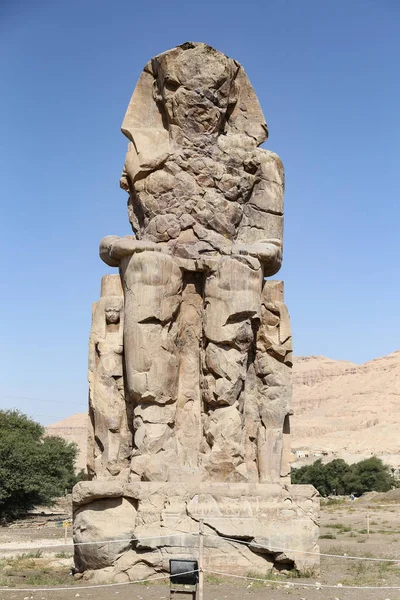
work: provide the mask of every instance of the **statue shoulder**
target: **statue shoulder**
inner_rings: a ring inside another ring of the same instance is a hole
[[[263,178],[276,183],[283,186],[284,184],[284,169],[282,161],[276,153],[266,149],[261,148],[257,148],[256,152],[257,160],[260,166],[261,174]]]

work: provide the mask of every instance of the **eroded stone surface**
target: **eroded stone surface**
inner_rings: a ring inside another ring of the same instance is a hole
[[[283,548],[314,552],[316,546],[318,501],[312,488],[285,487],[289,481],[292,343],[289,318],[283,295],[283,282],[264,279],[279,271],[282,255],[283,197],[284,177],[282,163],[275,154],[258,146],[267,139],[267,128],[258,100],[242,66],[205,44],[188,43],[155,57],[144,67],[121,127],[130,141],[120,185],[129,193],[129,218],[135,236],[107,236],[100,244],[100,255],[108,265],[119,267],[119,275],[104,277],[102,295],[95,308],[90,343],[90,409],[92,428],[89,440],[91,481],[75,488],[76,527],[90,519],[90,506],[103,500],[106,516],[118,501],[129,499],[135,511],[132,527],[133,548],[98,555],[94,564],[84,552],[79,555],[79,569],[103,569],[120,580],[137,578],[168,569],[168,557],[196,553],[198,520],[203,517],[210,536],[206,563],[223,566],[232,563],[244,571],[310,565],[318,562],[313,554],[288,555]]]
[[[75,549],[75,564],[79,570],[98,569],[111,566],[119,556],[130,548],[135,526],[136,509],[133,500],[119,496],[97,499],[76,509],[74,513],[74,540],[76,544]],[[107,543],[109,539],[114,541],[111,543]],[[90,544],[92,541],[97,543]]]
[[[203,253],[218,254],[232,251],[232,245],[246,244],[259,259],[266,250],[257,247],[257,243],[275,239],[279,247],[282,238],[283,196],[283,170],[281,161],[275,154],[258,146],[267,139],[267,128],[257,97],[241,65],[207,45],[188,43],[156,57],[147,64],[137,84],[122,125],[122,131],[130,141],[121,186],[129,192],[129,214],[132,227],[138,239],[168,245],[176,255],[191,258]],[[280,258],[278,251],[267,268],[277,271]]]
[[[105,275],[102,281],[101,299],[93,306],[92,326],[89,343],[89,410],[90,422],[88,456],[88,473],[97,477],[127,477],[132,450],[131,415],[130,405],[125,402],[123,351],[123,336],[124,302],[119,275]]]
[[[108,566],[113,565],[112,575],[120,580],[123,573],[131,580],[161,572],[168,571],[168,562],[170,557],[197,558],[198,544],[199,518],[203,518],[205,535],[205,568],[226,569],[234,564],[237,573],[246,574],[251,570],[263,573],[295,566],[302,570],[315,568],[317,558],[309,552],[317,552],[319,498],[313,486],[282,486],[278,484],[258,484],[214,482],[197,484],[183,483],[177,488],[175,483],[130,482],[123,486],[122,496],[137,508],[131,519],[135,524],[131,551],[118,554],[115,550],[110,550]],[[93,485],[93,494],[99,492],[94,482],[84,482],[78,485],[74,499],[78,517],[86,505],[82,504]],[[101,538],[101,531],[91,528],[84,538],[94,542]],[[100,559],[104,562],[105,546],[101,546]],[[107,481],[104,486],[111,486],[113,482]],[[117,498],[105,502],[118,502]],[[115,488],[110,489],[110,494],[115,493]]]

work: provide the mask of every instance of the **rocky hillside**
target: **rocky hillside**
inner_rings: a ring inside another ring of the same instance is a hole
[[[358,460],[373,453],[383,457],[394,466],[400,466],[400,350],[384,357],[361,365],[314,356],[296,358],[293,372],[294,394],[293,406],[295,414],[292,420],[292,449],[315,452],[322,451],[351,460]]]
[[[318,356],[296,357],[293,372],[294,395],[293,402],[294,415],[292,419],[292,446],[294,453],[308,453],[308,463],[324,452],[324,461],[340,456],[351,463],[374,454],[382,457],[386,462],[394,467],[400,467],[400,350],[385,357],[360,365],[344,361],[337,361]],[[48,434],[59,435],[70,441],[75,441],[80,449],[78,469],[85,467],[86,453],[87,417],[86,413],[81,413],[49,426],[46,430]]]

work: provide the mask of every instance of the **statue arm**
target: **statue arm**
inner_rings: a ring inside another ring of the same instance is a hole
[[[107,236],[101,239],[99,253],[101,259],[108,265],[112,267],[118,267],[121,261],[124,257],[129,256],[137,252],[152,251],[161,251],[161,245],[150,241],[137,240],[134,236],[126,236],[122,238],[117,236]]]
[[[249,254],[259,259],[264,266],[266,276],[270,276],[279,271],[282,259],[284,174],[282,162],[276,154],[262,149],[257,149],[255,158],[258,168],[256,175],[256,181],[251,195],[244,209],[243,217],[239,229],[237,240],[232,249],[232,253]]]

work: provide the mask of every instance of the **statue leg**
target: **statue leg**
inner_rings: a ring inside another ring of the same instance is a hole
[[[112,393],[113,405],[109,405],[107,421],[108,431],[108,445],[109,449],[108,454],[108,471],[114,475],[120,473],[121,469],[120,465],[125,465],[129,462],[132,451],[132,435],[128,424],[123,377],[117,377],[113,377],[114,383],[114,387]]]
[[[95,387],[95,404],[92,408],[91,417],[93,425],[94,461],[92,470],[96,477],[109,476],[125,476],[129,464],[131,453],[131,434],[128,423],[123,381],[122,377],[103,376],[99,375]]]
[[[224,257],[218,263],[216,269],[207,277],[205,285],[205,303],[204,326],[205,347],[203,365],[203,397],[205,408],[204,424],[203,463],[209,478],[221,481],[247,481],[249,477],[246,462],[245,423],[244,415],[245,395],[245,384],[249,367],[255,351],[255,337],[261,309],[260,301],[263,277],[260,264],[257,260],[245,257],[236,258]]]
[[[125,297],[124,330],[124,349],[127,390],[134,407],[134,447],[131,465],[131,478],[155,481],[165,481],[170,479],[169,469],[176,464],[176,445],[174,430],[178,384],[177,316],[181,301],[182,279],[181,272],[172,258],[164,253],[147,251],[124,258],[121,264],[121,272]]]
[[[283,283],[279,281],[265,281],[263,287],[262,300],[261,321],[257,336],[257,347],[254,365],[255,369],[255,377],[253,381],[253,387],[251,411],[253,420],[256,425],[257,432],[256,445],[256,458],[259,474],[259,481],[267,483],[277,483],[290,474],[290,430],[289,417],[291,413],[291,393],[292,340],[289,317],[283,298]]]
[[[202,403],[200,377],[200,371],[203,313],[203,273],[191,272],[184,272],[183,277],[183,287],[181,304],[177,321],[178,329],[178,340],[179,377],[176,412],[175,431],[179,467],[181,471],[180,478],[184,472],[187,477],[198,471],[200,446],[202,439]]]

